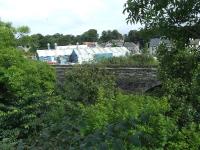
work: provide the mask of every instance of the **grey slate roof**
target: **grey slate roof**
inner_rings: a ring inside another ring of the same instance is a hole
[[[160,40],[161,42],[160,38],[152,38],[154,39],[150,39],[149,47],[156,47],[160,45]]]
[[[139,50],[139,45],[134,44],[136,43],[130,42],[125,42],[123,46],[130,50],[132,53],[139,53],[140,49]]]
[[[135,43],[131,42],[125,42],[124,45],[124,47],[136,47],[137,45]]]
[[[167,39],[157,38],[153,38],[150,40],[149,47],[157,47],[162,43],[166,44],[167,46],[171,46],[171,42]]]
[[[199,45],[200,41],[200,39],[193,39],[195,40],[190,40],[190,44],[193,45]]]

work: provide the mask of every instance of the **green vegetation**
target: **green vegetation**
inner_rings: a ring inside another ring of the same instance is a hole
[[[167,142],[167,139],[171,137],[176,129],[174,125],[174,121],[169,118],[164,116],[164,113],[170,108],[166,99],[155,99],[150,97],[129,95],[124,95],[118,94],[115,98],[111,99],[103,99],[99,100],[96,104],[89,106],[80,105],[72,106],[68,104],[64,107],[66,111],[60,114],[59,118],[63,118],[58,122],[53,122],[42,132],[41,136],[37,137],[29,142],[32,143],[31,147],[38,148],[51,149],[55,144],[58,148],[73,149],[90,149],[95,148],[99,149],[103,148],[108,149],[117,149],[115,148],[124,149],[137,147],[140,148],[146,148],[150,147],[154,148],[158,148],[162,147],[162,143]],[[76,111],[77,117],[73,116]]]
[[[110,59],[105,59],[99,62],[99,63],[108,67],[110,66],[111,67],[157,67],[158,65],[158,61],[154,57],[147,54],[138,54],[136,55],[132,55],[124,57],[114,57]]]
[[[199,149],[200,144],[200,132],[198,123],[198,119],[194,117],[193,112],[198,112],[199,101],[195,101],[195,107],[188,107],[191,109],[186,109],[185,113],[190,114],[188,110],[191,112],[192,120],[186,120],[183,125],[179,124],[182,116],[181,111],[174,109],[173,105],[175,101],[189,104],[189,99],[183,100],[181,94],[177,95],[171,91],[166,93],[166,97],[156,98],[153,96],[122,94],[115,88],[115,81],[112,75],[105,71],[101,66],[94,65],[77,66],[66,72],[64,86],[58,90],[54,90],[54,75],[51,68],[45,64],[26,59],[23,54],[13,49],[3,49],[1,55],[1,87],[5,87],[1,91],[1,108],[0,106],[1,114],[1,134],[0,149],[97,149],[192,149]],[[197,99],[199,95],[199,71],[195,69],[194,73],[191,80],[193,84],[192,89],[194,94],[190,95]],[[190,55],[184,55],[186,60],[193,64],[196,60],[192,52]],[[160,68],[162,76],[162,69],[167,73],[173,67],[167,69],[168,63],[166,67]],[[160,63],[165,62],[165,58],[160,57]],[[183,89],[172,87],[178,92]],[[168,81],[163,75],[163,82]],[[172,79],[178,75],[173,73]],[[194,68],[188,67],[186,62],[187,69],[194,69]],[[174,55],[171,60],[176,60]],[[192,105],[181,105],[186,107]],[[188,73],[180,75],[185,76]],[[163,74],[168,76],[172,74]],[[197,65],[193,66],[198,69]],[[191,73],[191,70],[186,71]],[[164,87],[167,88],[164,83]]]
[[[99,38],[99,42],[102,43],[103,42],[107,42],[113,40],[119,40],[123,39],[122,33],[121,35],[117,30],[110,31],[112,30],[107,30],[109,31],[103,31],[101,37]]]
[[[62,95],[68,99],[69,100],[76,101],[80,101],[86,104],[93,104],[97,100],[100,98],[105,97],[110,98],[114,97],[116,85],[114,78],[114,76],[107,70],[97,65],[83,65],[79,66],[75,66],[75,67],[71,69],[66,71],[64,84],[61,91]]]
[[[14,36],[15,30],[11,25],[10,23],[5,23],[0,21],[0,48],[6,47],[10,47],[15,46],[16,42],[15,44],[16,41]]]
[[[89,29],[89,30],[80,35],[75,36],[73,35],[65,35],[57,33],[53,35],[49,35],[35,34],[28,36],[29,35],[24,35],[24,36],[19,38],[18,41],[18,45],[21,46],[28,46],[32,49],[29,49],[33,52],[38,49],[47,49],[47,43],[50,43],[51,48],[54,49],[54,43],[56,43],[60,46],[71,45],[76,45],[77,43],[81,44],[84,42],[98,42],[102,43],[103,42],[107,42],[113,40],[117,40],[122,39],[122,34],[120,34],[117,30],[109,31],[103,31],[101,36],[99,38],[99,36],[96,29]],[[26,43],[26,45],[23,44]]]
[[[177,43],[179,43],[179,46],[184,46],[189,43],[189,38],[199,38],[200,28],[199,24],[200,22],[200,16],[199,18],[200,11],[200,7],[199,0],[187,0],[183,1],[163,0],[157,0],[159,1],[151,0],[127,0],[124,11],[125,15],[126,13],[128,14],[127,21],[129,23],[140,23],[144,25],[146,30],[155,31],[160,35],[162,36],[166,36],[171,39],[175,41]]]
[[[196,150],[200,150],[200,59],[200,52],[194,49],[188,48],[184,42],[189,36],[179,38],[172,36],[175,46],[168,50],[164,45],[160,46],[157,54],[158,58],[159,77],[162,82],[164,94],[160,97],[141,95],[122,94],[115,86],[115,78],[101,67],[106,65],[90,65],[76,66],[72,69],[66,72],[65,79],[63,86],[59,87],[55,86],[55,77],[54,70],[45,63],[37,62],[28,59],[25,55],[14,48],[16,44],[15,38],[17,30],[9,24],[0,22],[0,41],[1,45],[0,50],[0,149],[6,150],[19,149],[71,149],[87,149],[120,150],[133,149],[140,150],[159,149],[169,150],[173,149],[180,150],[187,149]],[[199,4],[197,0],[189,1],[184,1],[184,6],[177,1],[159,1],[152,5],[152,9],[146,9],[153,1],[142,1],[128,0],[125,11],[130,12],[129,19],[133,21],[145,23],[150,27],[158,22],[158,30],[165,22],[161,19],[167,15],[176,17],[167,19],[167,22],[172,20],[169,25],[173,25],[174,20],[180,23],[192,22],[191,17],[197,21],[195,14],[199,14]],[[125,59],[119,58],[105,61],[101,64],[137,64],[142,61],[146,65],[155,63],[154,59],[146,55],[135,56]],[[183,15],[184,20],[179,20],[177,17],[178,12],[183,12],[187,10]],[[168,10],[170,5],[176,11],[173,15]],[[26,27],[22,27],[20,32],[24,32],[28,31]],[[188,13],[194,6],[195,10],[191,15]],[[155,14],[161,14],[155,19]],[[181,7],[177,11],[175,6]],[[182,31],[186,28],[179,28]],[[169,29],[165,27],[165,32]],[[164,14],[167,12],[171,14]]]
[[[171,102],[171,106],[173,115],[177,117],[178,124],[182,127],[183,126],[188,126],[186,125],[192,122],[200,123],[200,118],[197,116],[200,116],[200,109],[199,93],[197,93],[197,89],[199,88],[199,83],[198,85],[199,79],[199,68],[200,60],[199,62],[200,53],[198,50],[194,49],[182,48],[183,49],[174,48],[170,51],[169,51],[163,46],[162,45],[159,49],[158,53],[160,65],[159,69],[159,73],[161,80],[162,78],[164,90],[166,94]]]
[[[26,137],[29,132],[33,132],[38,127],[34,124],[34,120],[35,120],[47,111],[50,105],[54,103],[53,99],[48,99],[53,95],[55,83],[55,75],[53,70],[46,64],[44,64],[25,59],[22,54],[15,49],[0,49],[0,139],[9,138],[17,138]]]
[[[16,45],[16,40],[15,38],[16,34],[22,34],[21,30],[26,27],[21,27],[20,30],[12,27],[10,23],[6,23],[0,22],[0,31],[1,37],[0,41],[1,45],[0,50],[0,149],[5,149],[8,145],[7,149],[11,149],[8,147],[17,144],[15,142],[22,138],[26,138],[32,133],[37,132],[42,126],[39,120],[46,112],[51,110],[51,107],[56,105],[60,100],[60,98],[54,94],[55,88],[55,74],[53,69],[46,64],[27,59],[25,54],[14,48]]]

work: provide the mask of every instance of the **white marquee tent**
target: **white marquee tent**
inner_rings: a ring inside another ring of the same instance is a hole
[[[78,50],[76,46],[72,47],[74,46],[68,47],[70,46],[56,46],[58,47],[54,50],[37,50],[38,57],[39,57],[41,61],[44,58],[48,57],[47,61],[52,61],[52,62],[56,61],[56,58],[62,56],[70,56],[74,50],[78,58],[78,63],[81,64],[84,62],[89,62],[94,60],[95,59],[95,55],[109,54],[109,56],[116,57],[126,56],[126,55],[130,54],[130,52],[127,48],[123,47],[111,47],[101,48],[99,47],[91,48],[83,46],[78,46]]]

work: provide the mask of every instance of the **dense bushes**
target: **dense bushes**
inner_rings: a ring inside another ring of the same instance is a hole
[[[145,96],[129,95],[125,95],[119,94],[114,98],[109,100],[105,99],[102,100],[97,102],[96,104],[89,107],[86,107],[83,109],[86,114],[87,118],[87,123],[91,126],[87,126],[86,129],[87,131],[91,132],[92,130],[101,129],[104,127],[109,125],[109,124],[118,122],[120,120],[124,120],[132,118],[138,119],[139,116],[146,113],[163,113],[170,109],[166,99],[156,99],[152,97]]]
[[[179,129],[176,124],[176,120],[174,118],[168,117],[166,115],[170,108],[167,99],[155,99],[151,97],[139,96],[118,95],[115,99],[108,104],[101,101],[94,105],[90,106],[77,105],[77,103],[68,102],[51,112],[46,116],[45,127],[40,133],[33,137],[29,137],[29,139],[22,142],[20,146],[30,149],[145,149],[175,149],[179,150],[186,149],[199,149],[200,143],[200,132],[196,130],[197,126],[194,124],[190,124],[190,126]]]
[[[200,98],[199,100],[200,95],[199,91],[200,83],[199,73],[200,73],[199,67],[200,63],[200,52],[197,50],[192,48],[174,47],[169,51],[163,44],[159,49],[158,54],[159,61],[160,63],[159,68],[159,72],[160,78],[162,82],[165,94],[168,98],[170,102],[170,106],[171,108],[168,115],[174,118],[177,123],[177,127],[179,128],[179,131],[173,139],[173,142],[169,144],[175,149],[200,149],[200,125],[199,127],[200,119]]]
[[[158,98],[141,95],[123,95],[116,89],[113,75],[104,70],[102,66],[90,65],[76,66],[70,70],[67,70],[62,89],[60,89],[61,98],[52,94],[54,87],[54,76],[51,71],[52,71],[46,64],[42,64],[27,60],[14,50],[8,50],[9,55],[2,55],[1,60],[7,59],[5,64],[1,64],[1,85],[4,94],[1,93],[1,123],[2,131],[1,133],[2,139],[0,148],[9,149],[13,148],[24,149],[106,149],[170,149],[193,149],[195,150],[200,148],[200,134],[199,125],[195,122],[197,119],[187,122],[187,125],[181,127],[176,123],[179,116],[173,108],[172,98],[175,94],[170,91],[171,97],[167,94],[167,98]],[[199,68],[192,73],[193,76],[191,80],[194,98],[198,99],[199,81]],[[11,138],[11,133],[13,138],[19,139],[12,144],[6,137]],[[168,90],[167,86],[164,83],[165,89]],[[49,105],[53,105],[50,110]]]
[[[0,83],[1,87],[0,104],[0,132],[1,138],[0,145],[0,149],[63,149],[145,149],[175,149],[179,150],[186,149],[193,149],[195,150],[200,148],[200,133],[198,121],[199,101],[199,67],[197,53],[184,53],[180,55],[173,53],[170,58],[160,57],[160,63],[164,65],[160,69],[160,78],[162,79],[166,97],[158,98],[141,95],[123,95],[116,89],[113,75],[107,72],[102,66],[94,65],[90,65],[76,66],[66,72],[65,81],[60,91],[61,96],[54,96],[54,88],[55,76],[50,67],[45,64],[28,60],[20,54],[22,53],[10,50],[1,50],[0,61]],[[182,67],[187,69],[183,74],[172,72],[176,69],[182,71]],[[176,64],[167,64],[166,60],[174,61]],[[167,65],[173,65],[169,69]],[[176,107],[174,107],[178,104],[183,104]],[[183,63],[184,61],[192,63]],[[179,86],[183,83],[184,86]]]
[[[69,100],[78,101],[89,104],[93,103],[97,100],[102,97],[112,98],[114,96],[115,90],[115,80],[113,75],[108,71],[102,67],[97,65],[83,65],[81,66],[76,66],[70,70],[66,71],[64,83],[62,92],[65,98]]]
[[[198,149],[200,145],[200,132],[196,130],[197,126],[195,124],[191,124],[188,128],[179,129],[176,124],[176,120],[174,118],[166,116],[166,113],[170,110],[170,106],[166,98],[161,99],[144,96],[124,95],[120,94],[111,100],[102,100],[93,105],[88,105],[90,106],[68,102],[48,114],[46,118],[52,118],[45,121],[46,126],[37,136],[29,138],[29,140],[25,141],[21,146],[32,149],[106,149],[155,149],[175,149],[179,150],[186,149]]]
[[[155,148],[161,146],[161,141],[166,143],[167,139],[171,137],[172,133],[175,129],[174,127],[173,120],[169,118],[164,116],[165,112],[169,109],[169,106],[166,99],[161,100],[143,96],[135,96],[121,95],[121,94],[112,100],[100,100],[93,105],[88,106],[82,105],[77,105],[70,103],[65,103],[64,110],[59,108],[59,121],[48,122],[47,128],[46,128],[41,132],[41,136],[37,137],[31,141],[32,147],[36,148],[51,149],[55,148],[62,149],[62,148],[69,149],[86,149],[97,148],[103,146],[113,149],[119,145],[124,149],[132,147],[145,147],[145,143],[147,148],[149,143]],[[149,141],[140,141],[138,135],[145,136],[149,136]],[[141,142],[140,146],[138,144]]]
[[[61,93],[55,93],[55,75],[53,69],[46,64],[26,59],[24,54],[12,48],[15,44],[15,29],[8,23],[0,22],[0,149],[43,149],[101,149],[105,150],[110,149],[144,149],[164,149],[169,150],[173,149],[180,150],[185,149],[200,150],[200,84],[200,56],[199,52],[193,49],[179,48],[172,48],[170,51],[163,46],[159,47],[158,56],[160,77],[166,97],[158,98],[140,95],[123,95],[116,89],[114,76],[104,69],[103,66],[150,67],[157,65],[157,61],[154,58],[147,55],[139,55],[129,56],[125,58],[115,58],[100,62],[101,66],[95,65],[88,65],[76,66],[70,70],[67,70],[64,82],[62,88],[58,91]]]
[[[159,70],[160,80],[162,81],[165,93],[169,98],[172,110],[173,116],[177,118],[177,122],[178,120],[180,126],[186,126],[192,122],[194,122],[199,123],[200,121],[200,106],[199,95],[198,89],[200,85],[199,82],[199,72],[198,67],[200,63],[200,58],[199,60],[200,55],[199,51],[195,50],[196,49],[180,48],[173,48],[169,51],[165,46],[161,46],[158,52],[158,56],[160,64]]]
[[[13,139],[18,138],[23,138],[27,136],[30,131],[38,129],[34,125],[34,120],[43,115],[46,110],[54,103],[54,98],[49,96],[53,96],[54,87],[55,79],[54,71],[46,64],[29,60],[24,58],[23,54],[16,50],[11,48],[9,49],[0,49],[0,140],[7,138]]]
[[[159,53],[160,66],[160,77],[163,82],[166,98],[157,98],[145,96],[114,94],[116,90],[112,83],[110,87],[106,86],[108,82],[113,83],[112,77],[105,73],[103,69],[97,68],[93,66],[76,67],[66,73],[66,81],[63,88],[64,94],[63,96],[66,100],[59,108],[47,115],[55,119],[48,119],[44,121],[45,127],[39,135],[28,139],[23,146],[31,148],[52,149],[56,147],[58,149],[145,149],[175,149],[179,150],[186,149],[193,149],[195,150],[200,148],[200,133],[198,121],[199,101],[199,64],[198,53],[184,51],[180,54],[173,50],[168,52],[163,46]],[[163,57],[162,53],[169,53],[170,55],[166,54]],[[69,99],[72,101],[67,101]]]

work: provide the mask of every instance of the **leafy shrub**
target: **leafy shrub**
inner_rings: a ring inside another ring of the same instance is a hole
[[[29,137],[29,139],[22,142],[22,147],[29,149],[121,149],[175,149],[199,149],[200,143],[199,144],[200,137],[199,126],[194,123],[189,127],[180,129],[176,124],[176,120],[165,115],[170,109],[168,102],[165,98],[161,99],[145,96],[123,95],[120,94],[111,100],[99,100],[93,105],[85,105],[70,101],[65,101],[58,107],[44,117],[46,121],[43,130],[33,137]]]
[[[44,125],[43,130],[37,133],[33,136],[29,136],[29,138],[28,139],[24,139],[22,143],[21,144],[22,147],[26,149],[42,149],[46,150],[53,149],[72,149],[73,147],[77,147],[79,143],[82,139],[84,137],[81,130],[82,130],[84,122],[84,117],[80,106],[77,102],[67,101],[66,100],[61,103],[55,107],[44,116],[42,118],[42,122]],[[20,145],[19,143],[18,146]]]
[[[54,102],[54,98],[51,99],[48,97],[53,96],[55,77],[54,72],[47,64],[41,63],[26,59],[21,53],[14,49],[0,49],[0,139],[9,138],[24,138],[32,129],[33,131],[33,126],[34,120],[41,116],[53,103],[56,103],[56,98]]]
[[[188,126],[183,128],[172,137],[171,141],[168,142],[168,149],[174,149],[179,150],[188,149],[195,150],[200,149],[200,129],[199,124],[194,123],[190,123]]]
[[[89,107],[84,108],[84,110],[86,121],[86,137],[84,137],[82,142],[78,145],[83,145],[84,149],[89,149],[95,147],[100,149],[100,148],[104,147],[104,149],[200,149],[200,132],[198,124],[192,123],[189,127],[185,128],[179,129],[174,118],[166,116],[166,113],[170,110],[170,106],[168,102],[165,98],[159,99],[147,96],[121,95],[121,94],[111,101],[101,101],[98,103]]]
[[[165,116],[165,112],[169,110],[169,106],[166,99],[155,99],[150,97],[138,96],[118,95],[115,100],[108,101],[108,100],[103,101],[98,101],[96,104],[87,106],[83,105],[79,105],[70,103],[65,103],[64,110],[60,117],[60,121],[52,121],[50,124],[49,122],[40,134],[38,138],[36,135],[36,139],[32,139],[29,144],[30,144],[29,148],[54,149],[101,149],[131,149],[136,148],[141,149],[158,148],[162,148],[173,135],[176,128],[173,120]]]
[[[113,75],[108,71],[102,67],[101,66],[91,65],[84,65],[80,66],[76,66],[71,69],[66,71],[64,83],[62,92],[65,98],[69,100],[78,101],[80,101],[86,104],[90,104],[95,102],[100,97],[106,97],[110,98],[114,96],[115,90],[115,80]]]
[[[158,54],[158,58],[160,63],[159,68],[159,73],[160,79],[162,82],[165,92],[165,94],[169,97],[171,108],[172,106],[171,116],[175,117],[177,120],[180,126],[186,126],[192,122],[199,122],[200,118],[196,116],[200,116],[199,105],[200,107],[200,101],[198,100],[199,94],[197,90],[199,86],[198,78],[199,70],[198,72],[199,58],[200,54],[197,50],[193,49],[185,48],[178,48],[174,47],[169,51],[166,47],[162,45],[159,49]]]
[[[166,100],[165,99],[161,100],[158,100],[152,97],[144,96],[130,95],[126,95],[118,94],[115,98],[111,99],[107,99],[99,100],[96,104],[92,105],[89,107],[84,107],[83,112],[87,114],[84,115],[87,116],[87,122],[89,126],[86,127],[87,130],[90,131],[103,128],[111,123],[116,122],[119,120],[124,120],[132,117],[137,118],[140,113],[145,112],[166,112],[169,108]]]

